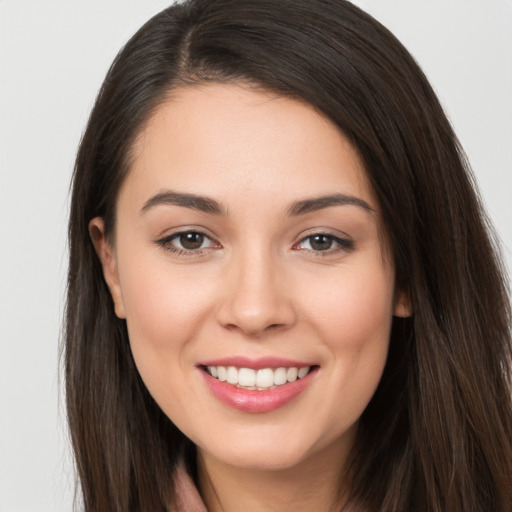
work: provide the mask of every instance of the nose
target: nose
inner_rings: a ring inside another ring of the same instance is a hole
[[[283,269],[270,254],[249,254],[245,253],[232,260],[227,271],[224,275],[222,299],[219,303],[216,310],[217,320],[222,326],[231,330],[238,330],[248,337],[257,338],[268,332],[288,328],[296,322],[296,313],[292,295],[285,282]]]

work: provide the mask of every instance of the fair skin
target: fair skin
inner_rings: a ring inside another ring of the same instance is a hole
[[[394,268],[388,256],[378,205],[357,152],[332,123],[307,104],[238,85],[211,84],[174,90],[169,100],[160,105],[139,135],[134,148],[132,166],[119,194],[113,244],[105,239],[102,218],[92,219],[90,229],[119,318],[126,318],[133,358],[148,389],[167,416],[197,445],[200,489],[209,511],[330,511],[344,476],[344,464],[354,443],[358,420],[378,385],[386,360],[392,315],[406,316],[410,311],[406,298],[394,287]],[[308,374],[295,382],[241,390],[209,374],[206,365],[247,367],[250,375],[295,366]]]

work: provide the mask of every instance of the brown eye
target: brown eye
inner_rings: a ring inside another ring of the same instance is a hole
[[[354,249],[354,242],[349,239],[340,238],[331,234],[323,233],[317,233],[305,237],[296,245],[296,249],[303,250],[315,253],[325,253],[329,254],[338,252],[339,251],[343,251],[348,252]]]
[[[221,246],[204,233],[197,231],[182,231],[169,236],[167,236],[157,241],[157,244],[163,248],[173,253],[180,255],[195,255],[202,254],[203,251],[207,251],[211,249],[217,249]]]
[[[203,234],[195,232],[187,232],[189,233],[184,233],[179,236],[179,243],[183,249],[190,250],[195,250],[201,248],[204,242],[205,238]]]
[[[331,249],[334,241],[332,237],[327,235],[322,234],[318,234],[310,237],[310,245],[312,250],[319,251],[325,251]]]

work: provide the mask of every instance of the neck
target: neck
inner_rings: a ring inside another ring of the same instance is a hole
[[[322,451],[292,467],[284,469],[260,469],[233,467],[198,449],[198,471],[200,491],[209,512],[266,512],[281,511],[310,512],[314,510],[320,512],[337,512],[341,510],[347,498],[349,489],[348,480],[345,471],[348,454],[344,448],[330,445]]]

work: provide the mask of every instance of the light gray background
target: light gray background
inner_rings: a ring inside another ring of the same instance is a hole
[[[72,1],[0,0],[0,441],[0,512],[62,512],[71,510],[74,480],[62,406],[59,402],[58,345],[66,267],[65,242],[68,186],[76,148],[99,85],[117,50],[143,22],[170,2],[161,0]],[[441,99],[474,167],[487,208],[504,242],[507,265],[512,268],[512,0],[363,0],[357,2],[389,27],[411,51],[426,71]]]

